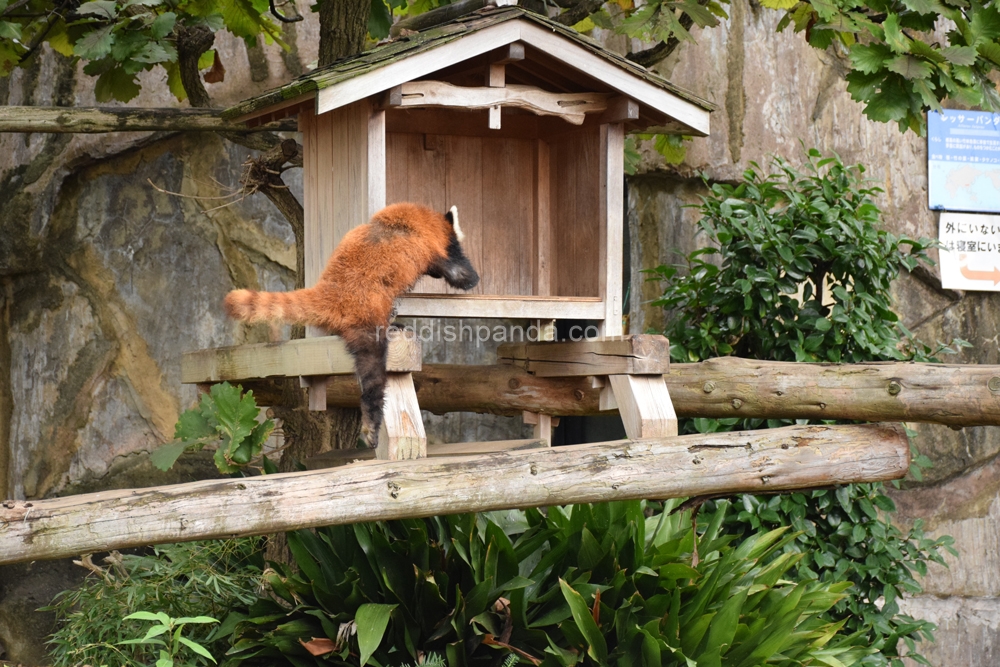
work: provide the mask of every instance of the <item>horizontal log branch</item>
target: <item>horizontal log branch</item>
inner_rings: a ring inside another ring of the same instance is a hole
[[[131,131],[221,131],[238,133],[272,131],[297,131],[297,120],[291,118],[260,125],[250,128],[246,124],[221,119],[222,110],[202,108],[113,108],[9,106],[0,108],[0,132],[39,133],[97,133]]]
[[[786,491],[847,483],[883,481],[903,477],[909,466],[909,443],[900,425],[852,425],[848,426],[802,426],[747,432],[710,434],[405,461],[369,461],[327,470],[267,475],[254,478],[204,481],[146,489],[120,490],[37,501],[5,501],[0,508],[0,564],[56,558],[150,544],[273,533],[301,528],[454,513],[630,499],[681,497],[725,493]]]
[[[894,362],[840,365],[757,361],[728,357],[692,364],[671,364],[665,378],[676,411],[679,417],[732,417],[927,422],[953,426],[1000,425],[1000,366],[931,364]],[[539,378],[513,365],[476,367],[426,364],[413,376],[420,407],[437,414],[456,411],[517,415],[527,411],[566,416],[599,414],[600,389],[594,388],[588,378]],[[328,385],[328,406],[335,407],[357,406],[359,393],[354,377],[337,377]],[[244,382],[244,388],[253,387],[261,405],[281,400],[268,382]]]

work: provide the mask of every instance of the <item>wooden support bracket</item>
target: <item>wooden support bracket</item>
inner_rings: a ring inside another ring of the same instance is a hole
[[[403,460],[427,457],[427,439],[411,373],[389,373],[386,387],[383,420],[376,457],[385,460]]]
[[[490,61],[487,67],[486,86],[493,88],[505,88],[505,74],[506,64],[524,59],[524,45],[519,43],[513,43],[496,50],[490,56]],[[488,127],[492,129],[501,129],[501,105],[498,104],[489,108]]]
[[[525,424],[533,425],[533,437],[538,440],[543,440],[551,447],[553,429],[559,425],[560,419],[547,414],[524,411],[522,417]]]
[[[307,389],[308,395],[308,407],[310,411],[325,411],[327,408],[327,392],[330,376],[299,376],[300,387]]]
[[[609,379],[627,435],[631,439],[636,439],[677,436],[678,432],[677,418],[663,375],[610,375]]]

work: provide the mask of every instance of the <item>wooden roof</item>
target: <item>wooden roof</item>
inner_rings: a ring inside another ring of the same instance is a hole
[[[455,71],[463,63],[515,42],[526,44],[527,57],[522,66],[509,69],[508,82],[513,83],[520,77],[524,82],[568,92],[588,90],[612,92],[626,96],[639,103],[643,120],[639,127],[700,136],[708,134],[711,104],[676,86],[654,73],[603,47],[572,29],[519,7],[489,7],[446,23],[384,43],[369,51],[340,60],[327,67],[306,74],[289,83],[227,109],[222,115],[228,119],[249,120],[314,99],[317,113],[321,114],[442,70]]]

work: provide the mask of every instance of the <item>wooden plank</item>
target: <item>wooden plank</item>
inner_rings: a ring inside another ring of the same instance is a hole
[[[533,252],[532,231],[534,213],[533,184],[535,149],[533,141],[501,138],[487,138],[482,140],[483,198],[483,263],[481,272],[484,294],[501,295],[531,295],[533,289],[532,262],[531,257]]]
[[[547,446],[551,446],[553,429],[558,426],[560,419],[549,414],[524,411],[522,418],[525,424],[533,425],[533,437],[546,443]]]
[[[624,136],[623,127],[620,123],[601,125],[600,136],[600,180],[599,193],[600,197],[599,250],[599,294],[604,299],[605,311],[600,328],[602,336],[620,336],[623,332],[622,328],[623,236],[624,158]]]
[[[610,375],[609,379],[627,435],[630,439],[677,436],[678,431],[677,417],[662,375]]]
[[[538,139],[535,143],[534,179],[534,204],[535,212],[533,222],[532,239],[534,243],[532,278],[534,282],[533,287],[533,295],[546,296],[551,294],[551,275],[552,233],[551,210],[552,204],[550,194],[551,177],[549,144]]]
[[[624,96],[617,96],[609,99],[607,110],[600,116],[599,120],[602,124],[611,123],[622,123],[639,119],[639,106],[636,101]]]
[[[385,111],[388,132],[410,134],[435,134],[452,136],[499,137],[534,139],[539,137],[538,127],[541,117],[530,114],[511,111],[508,115],[516,117],[516,122],[508,124],[497,130],[488,129],[488,110],[462,111],[447,109],[390,108]],[[547,120],[570,129],[577,128],[560,120],[552,118]]]
[[[504,85],[504,64],[489,65],[488,85],[480,87],[458,86],[446,82],[429,80],[408,82],[392,90],[386,100],[387,106],[405,108],[409,107],[437,109],[442,108],[465,110],[476,110],[506,107],[525,110],[537,115],[557,117],[573,125],[582,125],[588,113],[600,113],[607,109],[610,95],[602,93],[550,92],[533,86],[519,85]]]
[[[433,295],[411,294],[398,300],[398,315],[404,317],[502,318],[553,319],[600,319],[604,313],[603,301],[596,298],[533,297],[529,296],[511,297],[480,295],[447,294]]]
[[[483,143],[480,137],[462,137],[450,136],[446,138],[447,162],[446,189],[447,201],[457,206],[462,228],[465,233],[465,238],[462,242],[463,250],[475,269],[481,273],[483,269],[484,245],[483,210],[484,204],[483,181]],[[473,294],[485,294],[483,280],[474,289],[467,292],[451,288],[448,293]]]
[[[1000,426],[1000,366],[887,362],[842,365],[755,361],[735,358],[721,358],[694,364],[671,363],[665,378],[676,413],[681,417],[788,419],[879,420],[937,423],[956,427],[987,425]],[[538,377],[515,365],[474,366],[427,364],[413,376],[422,409],[438,414],[460,411],[520,416],[524,410],[558,415],[594,415],[615,407],[602,408],[599,402],[601,388],[594,386],[589,376],[563,377]],[[337,407],[358,406],[359,391],[353,377],[332,378],[329,405]],[[266,405],[265,397],[280,402],[280,393],[263,384],[249,385]],[[990,382],[999,389],[990,390]]]
[[[389,373],[387,380],[383,417],[376,455],[378,459],[394,461],[425,458],[427,454],[427,439],[411,373]]]
[[[325,411],[327,408],[327,387],[331,376],[300,376],[300,387],[307,389],[308,401],[308,409],[311,411]]]
[[[543,377],[665,374],[669,369],[669,342],[665,337],[657,335],[632,335],[619,338],[549,342],[504,343],[499,346],[497,352],[498,361],[519,366],[531,373]]]
[[[599,241],[600,227],[604,220],[601,207],[600,178],[601,163],[600,130],[594,127],[560,137],[551,143],[551,187],[553,242],[553,293],[562,296],[600,296],[599,272],[593,269],[602,263]],[[604,320],[603,313],[595,319]]]
[[[591,78],[596,79],[624,95],[631,97],[664,113],[687,126],[691,130],[684,133],[699,136],[707,136],[710,128],[710,112],[697,105],[631,74],[610,62],[538,26],[525,24],[521,26],[521,40],[566,63],[568,67],[578,70]]]
[[[325,336],[288,341],[218,348],[185,353],[181,361],[181,383],[194,383],[234,381],[256,378],[354,374],[354,362],[341,337]],[[421,369],[421,341],[399,335],[390,339],[387,367],[391,372],[408,372]]]
[[[617,500],[786,491],[850,483],[884,481],[904,477],[909,467],[909,443],[902,424],[811,426],[604,443],[407,461],[369,461],[327,470],[274,474],[250,478],[211,480],[145,489],[118,490],[26,502],[9,500],[0,505],[0,565],[161,543],[274,533],[302,528],[457,513]]]
[[[385,207],[387,203],[387,163],[386,116],[384,111],[371,108],[368,123],[367,156],[367,169],[368,208],[367,213],[369,218],[376,212]]]
[[[429,74],[452,64],[484,54],[519,40],[523,21],[510,21],[487,28],[420,53],[412,55],[318,91],[317,96],[317,113],[321,114],[382,92]]]

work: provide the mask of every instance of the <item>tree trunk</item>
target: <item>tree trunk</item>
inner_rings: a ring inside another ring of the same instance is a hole
[[[371,0],[322,0],[319,4],[320,34],[318,64],[321,68],[327,66],[341,58],[359,53],[364,50],[371,7]]]

